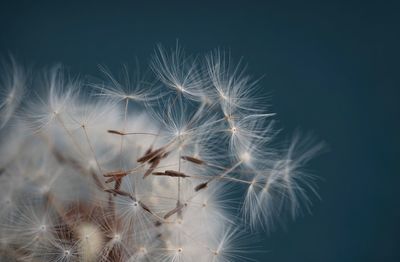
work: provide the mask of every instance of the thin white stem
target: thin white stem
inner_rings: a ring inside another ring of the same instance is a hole
[[[64,122],[58,114],[55,115],[56,120],[60,123],[63,129],[64,129],[68,136],[71,140],[74,145],[78,150],[83,157],[84,155],[83,151],[78,143],[75,139],[74,137],[68,128],[66,127]]]
[[[123,130],[121,131],[125,132],[126,128],[127,113],[128,109],[129,100],[127,97],[125,100],[124,117],[123,126]],[[122,155],[123,150],[124,136],[121,136],[120,143],[120,167],[122,171],[123,165],[123,153]]]
[[[85,126],[82,126],[85,136],[91,152],[92,153],[98,169],[101,175],[102,171],[102,167],[101,169],[99,162],[97,158],[89,137],[86,129]]]

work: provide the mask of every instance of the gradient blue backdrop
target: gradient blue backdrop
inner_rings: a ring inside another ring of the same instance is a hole
[[[99,75],[96,65],[105,64],[116,70],[121,63],[131,63],[136,57],[145,65],[158,42],[173,47],[177,38],[189,53],[203,52],[218,47],[229,48],[234,58],[243,57],[249,65],[249,71],[258,77],[265,75],[261,83],[265,91],[272,94],[273,109],[288,134],[296,128],[312,131],[329,144],[330,152],[316,159],[309,167],[321,177],[319,192],[323,200],[314,204],[313,213],[288,224],[286,230],[277,229],[261,245],[268,253],[249,255],[261,261],[308,261],[312,262],[379,261],[400,261],[400,227],[399,188],[400,184],[399,61],[400,36],[399,31],[399,5],[394,1],[222,1],[209,1],[131,1],[123,4],[115,3],[102,4],[97,1],[74,2],[68,1],[0,1],[0,54],[14,53],[21,62],[39,67],[61,61],[75,73]]]

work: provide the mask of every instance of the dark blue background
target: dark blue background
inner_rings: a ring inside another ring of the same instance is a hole
[[[400,143],[399,104],[400,93],[398,80],[400,39],[399,26],[399,6],[393,1],[275,1],[215,1],[163,1],[155,2],[142,0],[124,4],[111,3],[103,4],[93,1],[72,4],[68,1],[54,1],[39,4],[40,1],[0,1],[0,53],[5,56],[9,51],[26,64],[34,64],[38,67],[58,62],[65,64],[72,72],[99,75],[96,66],[101,63],[115,69],[122,63],[131,63],[135,57],[146,64],[157,42],[172,47],[177,38],[189,53],[203,52],[218,47],[229,48],[234,58],[238,59],[242,56],[249,65],[249,71],[258,77],[265,75],[261,83],[272,96],[273,110],[278,113],[280,124],[289,133],[298,127],[312,131],[329,144],[330,152],[312,161],[310,167],[321,179],[319,191],[323,200],[314,204],[313,213],[288,224],[286,230],[278,229],[267,238],[262,248],[269,252],[257,258],[261,261],[338,261],[400,261],[399,248],[400,219],[399,190],[400,185],[399,154]]]

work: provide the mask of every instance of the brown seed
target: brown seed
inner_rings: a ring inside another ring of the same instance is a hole
[[[138,159],[137,158],[137,162],[142,163],[146,162],[156,157],[165,149],[162,148],[160,148],[158,149],[147,154],[146,154]]]
[[[204,164],[204,161],[200,159],[194,157],[188,156],[182,156],[181,158],[190,162],[201,165]]]
[[[175,177],[179,177],[184,178],[189,177],[191,176],[186,175],[186,174],[175,171],[169,170],[168,170],[164,172],[153,172],[152,175],[159,176],[166,176]]]
[[[160,161],[161,157],[160,156],[156,156],[154,157],[147,162],[151,164],[152,164],[158,161]]]
[[[165,173],[165,175],[173,177],[183,177],[181,178],[189,177],[189,176],[181,172],[176,171],[172,170],[166,170]]]
[[[142,202],[140,201],[138,202],[141,207],[146,211],[152,214],[153,214],[151,210],[150,211],[149,207],[148,207]]]
[[[177,207],[176,207],[167,213],[164,217],[164,219],[166,219],[178,212],[182,210],[186,205],[187,207],[187,204],[178,204]]]
[[[128,197],[135,201],[137,200],[129,193],[124,191],[123,191],[115,189],[106,189],[103,191],[110,193],[117,194],[123,196]]]
[[[145,173],[143,177],[144,178],[145,178],[151,174],[154,170],[156,168],[149,168]]]
[[[160,159],[158,156],[156,161],[151,163],[151,165],[147,171],[145,173],[143,177],[144,178],[145,178],[152,173],[159,164],[161,160]]]
[[[170,153],[171,152],[165,152],[161,157],[162,159],[167,158]]]
[[[107,177],[121,178],[127,175],[127,172],[123,171],[113,171],[108,173],[107,173],[102,176]]]
[[[122,182],[122,178],[117,178],[115,181],[114,189],[117,190],[119,190],[121,186]]]
[[[106,132],[113,134],[121,135],[122,136],[126,135],[126,133],[121,131],[115,130],[109,130]]]
[[[203,182],[205,183],[202,183],[198,185],[194,188],[196,192],[201,190],[207,187],[208,186],[208,182]]]

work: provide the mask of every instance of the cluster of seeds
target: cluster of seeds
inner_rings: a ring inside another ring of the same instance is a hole
[[[308,138],[301,138],[296,135],[286,147],[276,142],[278,132],[273,121],[274,114],[266,111],[266,98],[257,93],[257,83],[246,75],[241,65],[233,65],[228,55],[218,50],[200,58],[187,56],[178,48],[167,52],[160,47],[151,61],[152,78],[142,78],[124,68],[122,77],[115,77],[104,67],[105,80],[85,81],[66,75],[59,65],[38,74],[29,73],[12,61],[6,66],[1,85],[0,115],[1,133],[0,166],[0,261],[100,261],[105,262],[132,261],[244,261],[252,250],[248,237],[254,229],[259,227],[267,230],[277,222],[282,222],[287,214],[294,217],[311,203],[306,191],[313,191],[313,178],[302,172],[301,166],[321,149],[320,145],[310,146]]]

